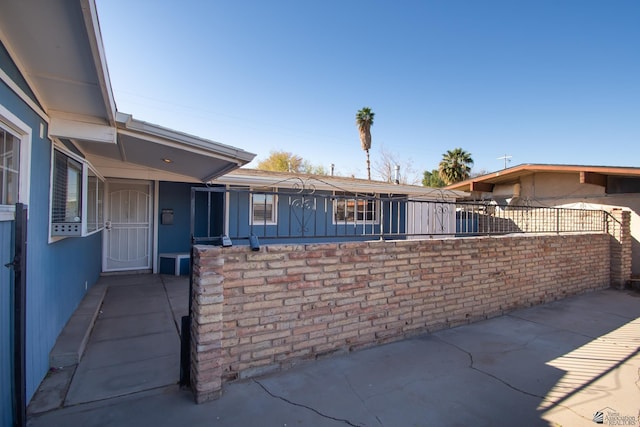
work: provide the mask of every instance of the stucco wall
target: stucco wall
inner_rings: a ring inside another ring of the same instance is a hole
[[[632,266],[632,274],[640,276],[640,194],[635,193],[623,194],[605,194],[605,187],[589,184],[579,184],[579,173],[562,173],[540,172],[520,177],[516,180],[520,185],[520,197],[516,204],[529,204],[535,206],[558,206],[593,209],[603,209],[609,211],[614,208],[628,208],[631,212]],[[512,188],[514,184],[500,188]]]
[[[568,197],[578,198],[586,196],[604,196],[605,192],[604,187],[590,184],[580,184],[579,179],[579,174],[575,173],[535,173],[520,178],[521,188],[521,197],[531,199],[549,199],[558,198],[565,199]]]

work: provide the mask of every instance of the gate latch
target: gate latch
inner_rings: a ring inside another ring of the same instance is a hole
[[[15,268],[19,266],[19,261],[18,257],[14,257],[13,261],[8,263],[4,265],[7,268]]]

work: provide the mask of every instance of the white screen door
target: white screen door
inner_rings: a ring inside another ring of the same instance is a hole
[[[151,213],[152,209],[151,192],[151,182],[131,182],[109,181],[107,185],[107,209],[104,244],[104,271],[115,271],[147,269],[151,269]]]

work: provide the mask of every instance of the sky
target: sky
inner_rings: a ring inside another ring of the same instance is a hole
[[[216,0],[97,0],[99,20],[117,109],[139,119],[243,149],[257,155],[252,167],[275,151],[288,151],[328,170],[333,163],[337,174],[366,178],[366,161],[355,122],[355,113],[365,105],[375,112],[372,134],[371,161],[375,168],[385,152],[398,159],[402,172],[421,177],[423,171],[436,169],[445,152],[459,147],[470,153],[474,161],[472,173],[490,173],[508,166],[530,163],[630,166],[640,167],[640,1],[634,0],[446,0],[322,0]]]

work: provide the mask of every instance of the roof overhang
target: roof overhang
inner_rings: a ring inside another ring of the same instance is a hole
[[[117,112],[110,82],[99,24],[95,0],[3,0],[0,15],[0,38],[33,94],[25,97],[42,110],[48,123],[48,137],[72,142],[103,176],[206,182],[250,162],[256,155],[239,149],[137,120],[128,115]]]
[[[133,167],[142,168],[157,179],[185,180],[203,182],[207,182],[248,163],[254,158],[255,154],[233,147],[183,133],[135,119],[131,115],[117,113],[116,141],[112,142],[83,139],[73,139],[74,143],[93,164],[106,176],[119,176],[118,170],[129,170]],[[188,179],[177,179],[182,176]]]
[[[527,164],[523,164],[481,176],[473,178],[450,185],[444,188],[451,190],[458,190],[468,192],[493,192],[495,185],[517,183],[521,177],[537,173],[551,173],[574,174],[578,177],[580,183],[596,185],[603,187],[607,187],[609,177],[622,178],[640,178],[640,168],[578,165]]]
[[[115,126],[116,107],[111,87],[99,25],[95,0],[3,0],[0,16],[0,37],[36,97],[39,104],[49,117],[61,117],[65,120],[109,126]]]

